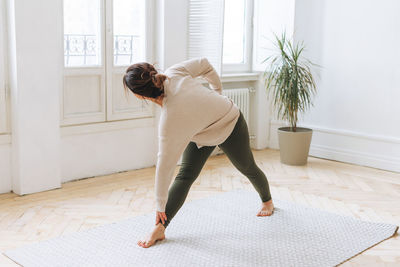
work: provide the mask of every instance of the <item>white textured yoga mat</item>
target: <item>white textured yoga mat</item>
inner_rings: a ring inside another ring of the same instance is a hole
[[[155,214],[151,213],[109,224],[31,244],[16,249],[3,252],[7,257],[24,266],[69,266],[186,266],[330,266],[335,266],[368,248],[394,235],[399,226],[389,224],[368,222],[319,210],[279,199],[274,199],[275,208],[274,215],[267,217],[256,217],[260,202],[258,194],[254,191],[239,189],[184,203],[166,230],[166,239],[149,248],[138,247],[137,241],[151,230],[154,224]]]

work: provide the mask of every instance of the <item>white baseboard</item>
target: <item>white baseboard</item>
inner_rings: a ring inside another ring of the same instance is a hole
[[[400,139],[392,137],[378,136],[370,135],[344,130],[331,129],[317,126],[302,124],[298,124],[299,127],[305,127],[313,129],[313,134],[309,154],[311,156],[334,160],[391,171],[400,172]],[[275,149],[279,149],[279,145],[277,133],[277,128],[288,125],[280,121],[272,120],[270,127],[270,132],[269,147]]]

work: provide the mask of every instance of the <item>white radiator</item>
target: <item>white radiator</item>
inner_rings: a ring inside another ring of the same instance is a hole
[[[228,97],[238,106],[242,113],[249,127],[250,105],[250,93],[254,92],[256,90],[253,88],[237,88],[233,89],[223,89],[222,94]],[[211,155],[223,154],[223,151],[217,146],[215,150],[213,151]],[[252,135],[250,135],[250,140],[256,138]]]
[[[249,113],[250,97],[250,93],[255,89],[249,88],[240,88],[236,89],[223,89],[222,94],[230,98],[240,109],[247,123],[249,124]]]

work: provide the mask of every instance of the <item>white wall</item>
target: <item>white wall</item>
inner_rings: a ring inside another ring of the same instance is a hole
[[[77,132],[71,131],[71,128],[67,129],[62,128],[61,149],[61,158],[62,182],[70,181],[75,179],[100,175],[108,174],[116,172],[153,166],[156,161],[156,147],[155,143],[156,135],[153,119],[147,119],[151,122],[146,122],[144,125],[128,126],[124,128],[120,127],[113,129],[108,125],[103,130],[89,131],[82,134],[82,129]]]
[[[60,187],[59,144],[60,137],[59,116],[59,93],[62,87],[62,71],[63,55],[59,52],[63,50],[62,29],[62,0],[40,0],[36,1],[22,0],[15,1],[8,0],[9,60],[10,65],[9,72],[10,89],[11,93],[12,155],[11,163],[12,167],[12,190],[18,194],[26,194]]]
[[[398,48],[400,41],[400,17],[397,13],[400,9],[400,0],[355,0],[351,1],[345,0],[325,1],[317,0],[297,0],[296,7],[295,29],[297,40],[304,40],[307,47],[306,56],[324,67],[319,71],[318,86],[318,94],[314,101],[315,105],[306,115],[301,122],[304,126],[309,126],[315,130],[310,151],[311,155],[396,171],[400,171],[400,106],[398,102],[400,98],[400,52]],[[280,125],[274,120],[272,127],[274,131]],[[276,147],[276,138],[272,138],[271,145]]]
[[[4,193],[12,191],[11,190],[12,185],[11,172],[11,144],[9,143],[1,143],[2,139],[1,137],[0,139],[0,193]]]

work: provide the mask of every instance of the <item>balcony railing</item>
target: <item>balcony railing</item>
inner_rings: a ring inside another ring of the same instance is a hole
[[[139,51],[139,36],[137,35],[114,35],[114,64],[118,66],[121,59],[125,59],[125,61],[129,58],[129,62],[133,62],[133,58],[134,54],[133,51]]]
[[[99,53],[98,48],[99,48],[97,36],[93,35],[69,34],[64,34],[64,50],[65,64],[66,66],[75,65],[91,65],[97,61],[98,53]],[[114,65],[130,64],[134,59],[134,58],[140,50],[139,35],[114,35],[113,41],[114,45],[114,49],[113,53],[114,59]]]

